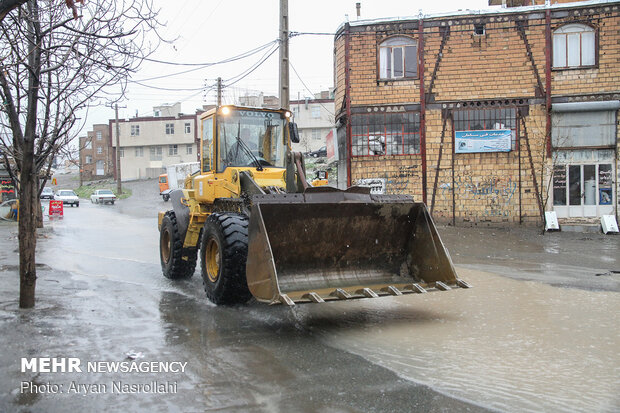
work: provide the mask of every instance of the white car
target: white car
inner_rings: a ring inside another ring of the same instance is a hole
[[[59,200],[63,202],[63,204],[69,204],[73,207],[74,206],[79,207],[79,199],[78,197],[73,190],[58,190],[54,196],[54,200]]]
[[[113,192],[111,190],[101,189],[95,191],[90,198],[92,203],[103,204],[109,203],[113,205],[117,199]]]

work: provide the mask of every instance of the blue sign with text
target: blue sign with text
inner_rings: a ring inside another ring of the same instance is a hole
[[[511,151],[511,145],[512,131],[508,129],[502,129],[498,130],[488,130],[458,131],[455,132],[455,153],[470,153],[493,152],[507,152]]]

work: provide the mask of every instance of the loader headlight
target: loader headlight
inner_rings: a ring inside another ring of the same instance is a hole
[[[285,114],[284,114],[287,119],[289,119],[291,116],[291,112],[287,111],[286,110]]]
[[[225,106],[221,108],[221,113],[222,115],[226,115],[230,114],[230,108]]]

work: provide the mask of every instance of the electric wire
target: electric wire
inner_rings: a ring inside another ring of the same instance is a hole
[[[299,80],[309,93],[314,97],[315,95],[309,88],[303,80],[293,65],[291,60],[289,58],[289,64],[291,68]],[[320,102],[317,102],[332,116],[336,116],[333,112]]]
[[[255,48],[247,51],[235,56],[218,61],[214,62],[194,63],[189,63],[173,62],[162,60],[150,58],[146,58],[142,60],[156,63],[169,65],[182,66],[195,66],[208,67],[216,65],[228,63],[239,60],[243,59],[252,55],[258,53],[274,44],[279,42],[279,39],[276,39]]]

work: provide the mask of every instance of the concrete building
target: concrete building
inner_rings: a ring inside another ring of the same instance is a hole
[[[253,107],[269,108],[274,109],[279,109],[279,97],[269,95],[265,96],[262,92],[257,95],[251,95],[247,94],[238,98],[239,104],[240,106]]]
[[[114,160],[110,143],[110,130],[108,125],[104,124],[95,124],[92,131],[88,131],[86,137],[79,137],[79,153],[80,159],[82,180],[88,181],[112,176],[114,171]]]
[[[154,107],[152,116],[119,120],[119,133],[121,168],[121,180],[124,181],[157,177],[167,165],[188,162],[194,162],[199,159],[198,146],[198,125],[197,118],[198,114],[182,114],[180,102],[172,105],[165,105]],[[110,133],[115,132],[115,122],[112,118],[109,122]],[[111,144],[115,157],[116,143],[115,134],[111,140]]]
[[[595,221],[603,214],[618,214],[618,111],[620,107],[620,2],[602,0],[548,5],[536,0],[537,5],[516,8],[506,7],[476,12],[468,10],[433,16],[350,22],[342,25],[335,36],[336,115],[342,176],[351,184],[373,180],[387,193],[412,194],[416,200],[425,202],[438,221],[480,223],[541,223],[544,211],[555,211],[562,222]],[[506,6],[533,3],[511,1]]]
[[[290,108],[294,115],[294,120],[298,125],[300,140],[300,144],[293,144],[293,150],[297,151],[306,152],[316,150],[326,145],[326,137],[330,131],[334,128],[334,115],[335,111],[334,102],[333,89],[331,90],[318,93],[312,98],[299,99],[290,101]]]

